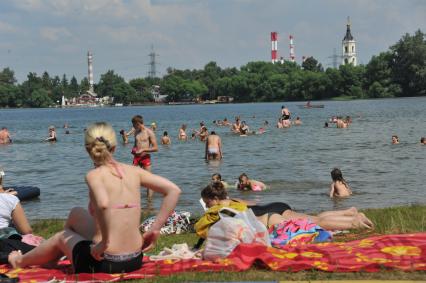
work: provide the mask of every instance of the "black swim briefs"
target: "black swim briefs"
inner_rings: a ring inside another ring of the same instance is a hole
[[[267,214],[274,213],[281,214],[285,212],[287,210],[291,210],[291,208],[288,204],[281,202],[275,202],[263,205],[258,205],[248,206],[248,208],[252,209],[253,213],[257,216],[261,216]]]
[[[74,269],[75,273],[118,273],[131,272],[137,270],[141,268],[142,264],[143,253],[142,252],[137,256],[127,260],[123,261],[113,261],[104,259],[100,261],[98,261],[91,256],[90,249],[91,241],[79,241],[74,247],[72,252],[73,262]]]

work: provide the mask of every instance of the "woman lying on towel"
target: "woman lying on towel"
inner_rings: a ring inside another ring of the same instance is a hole
[[[223,207],[230,207],[238,211],[243,211],[250,208],[257,217],[259,221],[263,223],[267,228],[285,221],[297,219],[308,219],[327,230],[361,229],[364,228],[369,229],[373,228],[373,224],[363,213],[359,213],[356,208],[353,207],[346,210],[336,211],[326,211],[315,216],[294,212],[288,204],[277,202],[264,205],[251,205],[241,200],[231,199],[228,196],[227,191],[220,182],[213,182],[201,191],[201,196],[208,209],[204,215],[195,225],[196,232],[202,238],[206,238],[209,227],[219,220],[218,212]]]
[[[176,205],[181,190],[173,183],[168,180],[137,167],[117,162],[112,156],[116,148],[117,141],[114,131],[108,123],[97,123],[90,126],[85,133],[85,147],[96,167],[87,173],[86,180],[89,190],[89,203],[88,210],[81,208],[72,208],[65,225],[64,230],[58,233],[27,254],[23,255],[18,252],[12,252],[9,256],[9,263],[14,267],[24,267],[32,265],[39,265],[56,261],[64,255],[72,262],[75,273],[94,273],[98,272],[111,273],[131,272],[140,268],[142,264],[142,252],[149,250],[154,246],[159,234],[160,229]],[[151,230],[142,235],[139,230],[141,212],[140,201],[140,186],[151,189],[163,195],[163,202]]]

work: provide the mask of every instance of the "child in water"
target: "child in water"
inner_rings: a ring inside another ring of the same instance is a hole
[[[262,191],[266,189],[266,185],[262,182],[251,179],[249,179],[247,175],[244,173],[242,173],[239,177],[239,181],[237,185],[237,187],[239,190],[250,191]]]
[[[217,173],[214,173],[211,178],[212,180],[212,182],[221,182],[222,184],[225,189],[229,189],[230,187],[230,185],[226,182],[222,180],[221,174]]]
[[[331,177],[333,181],[330,188],[330,192],[329,194],[330,198],[337,197],[347,197],[353,194],[349,186],[343,177],[342,174],[341,170],[337,168],[334,168],[331,172]]]

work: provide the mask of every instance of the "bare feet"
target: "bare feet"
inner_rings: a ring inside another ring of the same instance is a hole
[[[358,213],[354,218],[353,222],[352,223],[352,227],[355,229],[373,229],[374,227],[373,223],[362,213]]]
[[[18,251],[12,251],[8,256],[8,261],[10,265],[14,268],[19,268],[22,260],[22,253],[19,249]]]
[[[368,226],[368,229],[374,229],[374,223],[369,219],[367,217],[364,213],[359,213],[360,217],[361,217],[363,222]]]

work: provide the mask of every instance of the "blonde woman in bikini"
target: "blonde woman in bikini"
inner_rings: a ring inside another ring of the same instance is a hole
[[[71,210],[63,230],[41,244],[30,252],[23,255],[18,251],[9,254],[9,262],[14,268],[43,264],[56,261],[64,255],[71,260],[75,273],[94,273],[98,272],[111,273],[131,272],[140,268],[142,264],[143,252],[150,250],[155,244],[161,228],[176,205],[181,190],[173,182],[137,167],[117,162],[113,157],[117,143],[115,133],[111,126],[106,123],[96,123],[88,128],[85,134],[85,147],[95,166],[86,174],[86,180],[88,187],[89,202],[88,209],[78,207]],[[163,195],[162,203],[151,230],[142,235],[139,230],[141,212],[140,197],[140,190],[141,186],[151,189]]]

